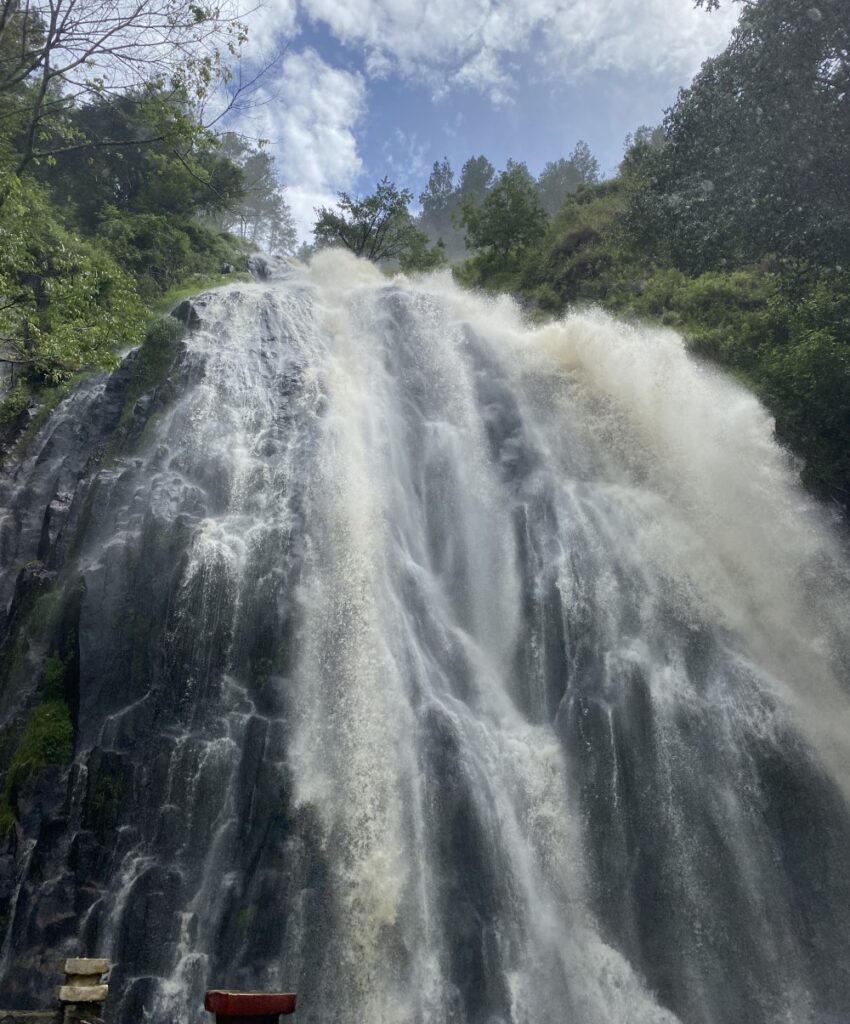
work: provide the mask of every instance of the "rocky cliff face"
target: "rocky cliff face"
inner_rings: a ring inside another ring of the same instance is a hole
[[[22,1008],[52,1006],[59,958],[87,950],[90,939],[83,926],[114,853],[119,810],[131,792],[132,767],[119,755],[94,747],[73,764],[62,738],[63,710],[72,725],[75,749],[81,732],[80,642],[85,579],[72,565],[80,538],[84,536],[101,494],[125,472],[133,451],[151,418],[171,400],[179,386],[180,345],[174,328],[156,353],[160,378],[150,379],[151,352],[133,351],[112,374],[93,376],[76,388],[38,430],[23,422],[10,432],[0,474],[0,604],[7,609],[0,633],[0,761],[4,777],[0,871],[0,923],[3,929],[1,1005]],[[199,322],[201,305],[188,303],[174,313],[194,324]],[[57,708],[59,716],[40,721],[44,707]]]
[[[755,399],[694,365],[674,337],[587,315],[532,330],[509,303],[493,304],[455,289],[446,278],[389,280],[367,264],[330,251],[310,266],[225,288],[180,308],[181,326],[161,326],[111,376],[88,379],[7,456],[0,478],[0,597],[7,608],[0,653],[1,1005],[49,1006],[60,956],[107,956],[113,963],[108,1011],[115,1024],[199,1019],[205,987],[299,991],[301,1024],[347,1021],[562,1024],[766,1024],[840,1021],[850,1000],[850,749],[845,671],[850,659],[850,570],[839,540],[796,486]]]
[[[186,934],[186,905],[193,897],[216,906],[215,950],[207,968],[229,984],[251,987],[276,952],[263,938],[278,930],[293,890],[306,907],[310,873],[321,872],[323,859],[303,819],[289,810],[286,785],[279,768],[283,744],[279,654],[290,628],[259,581],[254,601],[242,600],[241,645],[233,642],[231,583],[215,562],[195,573],[188,554],[199,523],[227,502],[227,469],[202,456],[189,466],[197,409],[180,410],[181,398],[207,374],[207,355],[186,342],[204,326],[206,300],[201,296],[174,309],[174,328],[162,327],[111,374],[93,377],[77,387],[40,428],[10,445],[0,476],[0,600],[8,603],[0,651],[0,766],[3,770],[0,876],[0,1006],[35,1008],[53,1006],[60,958],[106,950],[116,965],[110,979],[112,1017],[138,1021],[198,935]],[[238,887],[207,868],[224,799],[241,825],[237,836]],[[228,692],[227,667],[234,646],[250,670],[252,693]],[[281,430],[290,414],[285,401],[299,389],[299,369],[294,365],[280,374]],[[157,445],[155,438],[169,416],[177,419],[169,441]],[[259,279],[272,272],[269,261],[254,267]],[[260,327],[260,344],[271,343],[268,324]]]

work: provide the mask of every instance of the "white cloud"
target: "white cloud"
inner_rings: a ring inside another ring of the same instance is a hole
[[[244,20],[248,28],[248,39],[243,51],[245,57],[259,63],[272,58],[279,47],[282,39],[289,39],[296,35],[298,30],[298,9],[297,0],[264,0],[254,6]]]
[[[315,206],[333,204],[338,190],[350,188],[363,168],[354,131],[365,111],[365,84],[361,75],[329,65],[312,49],[286,54],[276,73],[267,75],[251,109],[241,114],[238,129],[256,138],[267,138],[276,158],[281,179],[287,186],[287,197],[302,239],[311,235]]]
[[[418,137],[417,132],[407,133],[397,127],[392,136],[385,141],[382,148],[383,165],[401,181],[409,181],[422,176],[429,166],[427,156],[429,145]]]
[[[384,76],[391,71],[430,82],[437,93],[444,93],[454,86],[472,87],[489,94],[496,103],[509,99],[513,77],[511,60],[528,54],[550,73],[573,79],[594,71],[619,70],[627,72],[692,74],[706,55],[722,48],[738,13],[732,3],[713,15],[694,9],[692,0],[465,0],[345,0],[301,0],[301,9],[313,20],[323,22],[341,42],[366,49],[368,72]]]
[[[266,74],[248,110],[239,111],[237,129],[270,142],[302,238],[310,237],[316,206],[334,204],[336,191],[351,189],[364,169],[355,134],[365,114],[367,78],[378,79],[397,74],[428,84],[437,97],[461,88],[479,90],[496,105],[513,102],[520,67],[535,67],[534,76],[576,80],[599,72],[620,71],[630,75],[662,74],[686,79],[707,55],[722,48],[737,17],[736,5],[728,2],[721,11],[710,15],[695,9],[691,0],[382,0],[267,0],[249,16],[249,58],[258,65],[288,39],[290,48],[306,18],[323,23],[337,40],[360,51],[364,75],[328,64],[313,48],[287,52],[275,70]],[[385,165],[400,177],[415,177],[425,165],[426,146],[413,134],[398,132],[383,145]],[[456,135],[460,124],[444,126],[447,135]]]

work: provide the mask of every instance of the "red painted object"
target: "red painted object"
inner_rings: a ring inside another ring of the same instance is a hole
[[[296,1010],[296,994],[290,993],[240,992],[236,991],[212,990],[205,993],[204,1004],[205,1009],[221,1018],[269,1017],[276,1018],[280,1015],[291,1014]]]

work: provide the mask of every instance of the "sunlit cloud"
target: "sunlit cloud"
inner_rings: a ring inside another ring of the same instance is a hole
[[[314,50],[288,53],[274,73],[267,75],[251,109],[240,117],[239,129],[253,137],[266,139],[276,157],[282,180],[287,184],[287,196],[301,237],[309,237],[315,217],[313,208],[334,202],[337,190],[349,188],[361,172],[363,164],[358,148],[355,131],[365,109],[365,82],[360,74],[331,66]]]
[[[693,8],[692,0],[470,0],[462,5],[453,0],[346,0],[302,0],[301,10],[316,22],[322,22],[339,41],[364,50],[367,72],[385,77],[391,70],[403,76],[429,82],[439,95],[458,87],[474,88],[487,94],[498,104],[510,98],[518,59],[532,61],[552,75],[572,79],[598,71],[692,74],[706,55],[723,47],[738,13],[732,3],[713,15]]]

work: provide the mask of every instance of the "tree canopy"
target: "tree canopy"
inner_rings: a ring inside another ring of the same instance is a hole
[[[824,0],[815,7],[807,0],[773,0],[744,6],[730,44],[720,56],[707,60],[689,88],[683,90],[664,120],[665,145],[656,151],[647,167],[648,188],[637,194],[631,213],[636,229],[656,239],[661,249],[690,270],[743,265],[767,251],[824,266],[847,265],[850,260],[850,176],[846,171],[850,140],[850,20],[844,0]]]
[[[0,117],[16,137],[16,165],[19,173],[33,160],[90,144],[81,134],[68,131],[60,113],[71,105],[153,84],[195,103],[196,114],[216,83],[229,78],[229,63],[246,39],[246,30],[234,7],[226,3],[185,3],[180,0],[25,0],[0,0]],[[105,139],[97,139],[95,145],[104,146]]]
[[[0,341],[0,359],[25,386],[15,388],[16,400],[30,388],[65,379],[78,370],[107,367],[117,351],[141,339],[146,321],[145,305],[191,276],[210,277],[239,262],[253,241],[287,252],[295,242],[292,220],[270,156],[246,142],[236,154],[205,117],[203,109],[216,87],[226,86],[246,32],[229,0],[217,5],[180,3],[173,0],[0,0]]]
[[[584,184],[590,184],[599,180],[599,169],[598,162],[585,142],[580,140],[569,157],[551,161],[546,164],[537,181],[538,192],[541,204],[549,216],[553,216],[563,204],[566,198]]]
[[[462,197],[460,209],[460,221],[466,230],[467,245],[470,249],[488,254],[504,265],[512,257],[538,240],[546,223],[547,215],[541,204],[534,181],[525,164],[509,161],[508,167],[500,174],[496,183],[486,194],[478,206],[470,196]]]
[[[481,201],[492,186],[496,178],[496,171],[491,162],[483,154],[469,159],[462,166],[459,184],[459,193],[461,198],[476,201]]]
[[[248,143],[245,138],[235,133],[226,133],[221,140],[221,156],[233,167],[241,171],[241,192],[237,201],[228,203],[215,211],[214,222],[224,230],[233,231],[248,240],[262,245],[275,254],[290,255],[295,251],[297,235],[292,214],[286,200],[285,191],[278,180],[274,157],[264,148],[259,148]]]
[[[413,195],[409,189],[400,189],[386,177],[376,185],[376,192],[361,198],[340,191],[337,210],[324,207],[317,210],[317,218],[314,228],[314,236],[317,247],[342,246],[354,254],[376,262],[395,260],[403,261],[409,269],[415,269],[414,262],[432,265],[439,260],[439,252],[428,251],[426,235],[416,227],[409,211]]]

